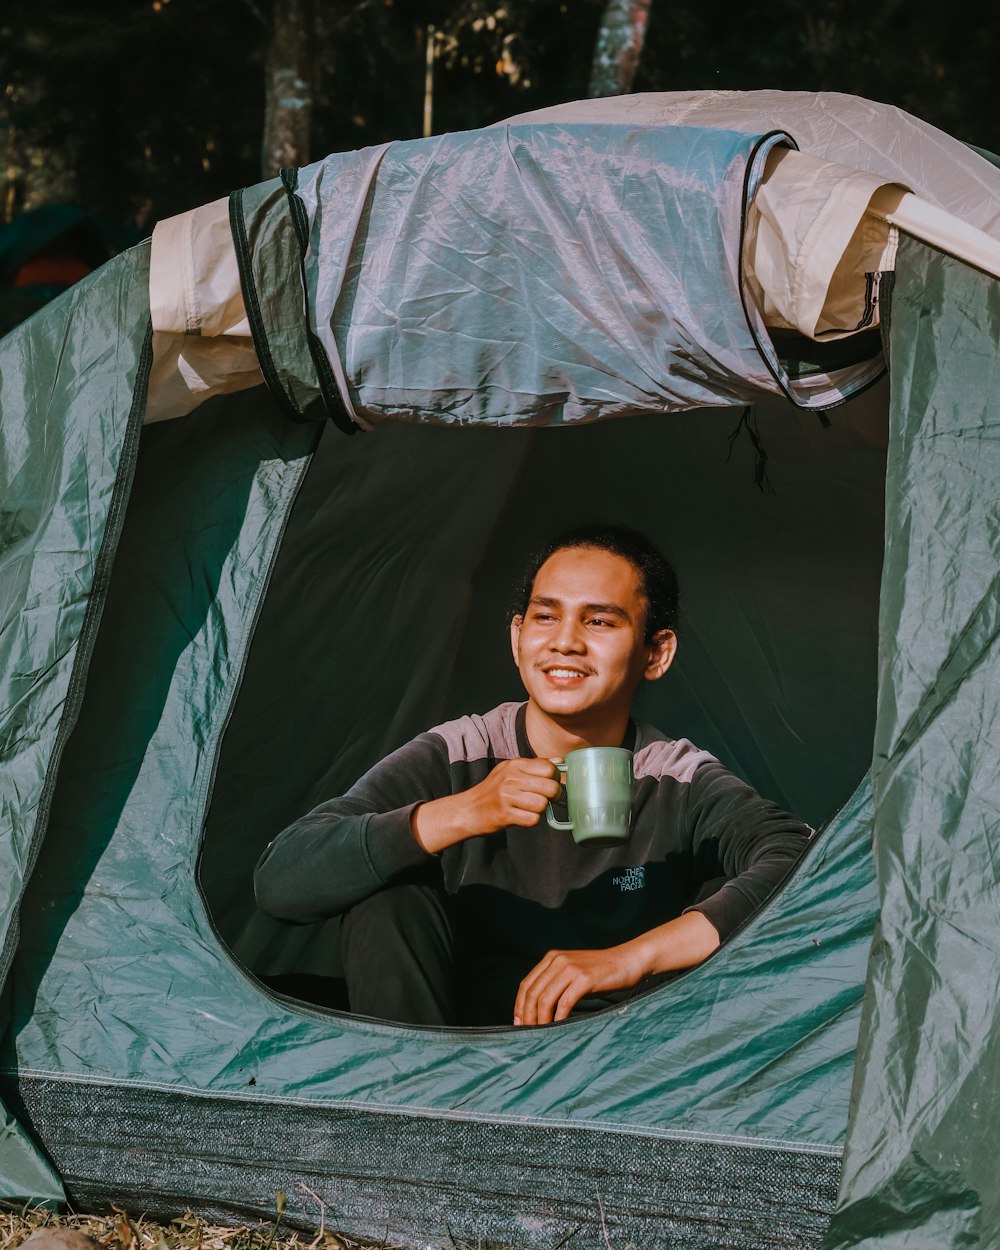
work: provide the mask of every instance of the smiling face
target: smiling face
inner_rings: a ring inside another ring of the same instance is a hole
[[[646,599],[637,569],[627,559],[598,548],[576,547],[557,550],[538,570],[524,617],[516,616],[511,623],[511,641],[516,664],[529,697],[527,732],[537,753],[548,755],[583,745],[618,745],[624,735],[634,694],[642,681],[662,677],[673,657],[677,642],[671,630],[663,630],[649,642],[645,641]]]

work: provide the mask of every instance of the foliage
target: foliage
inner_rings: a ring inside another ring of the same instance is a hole
[[[137,218],[141,226],[258,180],[264,101],[264,68],[273,0],[107,0],[81,7],[77,0],[5,0],[0,26],[0,143],[8,136],[0,177],[0,216],[5,172],[10,212],[65,197],[119,220]],[[931,0],[815,0],[805,8],[792,0],[653,0],[636,91],[763,87],[845,91],[895,103],[960,137],[994,150],[1000,147],[1000,124],[992,107],[994,70],[1000,46],[1000,14],[978,17],[973,30],[958,5],[944,10]],[[506,116],[585,95],[605,0],[341,0],[335,5],[313,0],[313,155],[419,135],[423,116],[424,54],[428,25],[437,28],[433,126],[437,132],[489,124]]]
[[[233,187],[258,181],[264,98],[263,66],[270,23],[268,0],[105,0],[98,6],[80,6],[73,0],[48,0],[43,9],[29,0],[8,0],[0,24],[0,85],[9,135],[5,165],[16,190],[15,210],[66,197],[111,216],[138,215],[144,224],[225,194]],[[419,135],[422,120],[424,44],[428,22],[438,27],[440,55],[436,69],[435,126],[438,131],[486,124],[511,113],[585,92],[590,50],[600,6],[597,0],[490,3],[486,0],[349,0],[341,5],[315,4],[313,150],[317,154]],[[566,44],[581,49],[576,67],[565,59]]]
[[[654,0],[644,51],[635,84],[635,90],[776,89],[844,92],[896,105],[962,140],[996,151],[1000,145],[1000,126],[994,105],[995,66],[1000,49],[1000,13],[994,11],[970,24],[968,15],[958,7],[950,9],[933,0],[812,0],[807,7],[794,0],[750,0],[738,8],[727,0]]]

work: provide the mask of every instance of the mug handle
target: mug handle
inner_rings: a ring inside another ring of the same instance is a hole
[[[551,803],[548,803],[546,811],[546,819],[549,826],[554,829],[572,831],[573,827],[572,821],[563,822],[556,819],[552,809]],[[564,762],[560,762],[555,765],[562,775],[567,772],[567,766]]]

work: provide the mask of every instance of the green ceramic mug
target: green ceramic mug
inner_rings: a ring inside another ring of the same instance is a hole
[[[576,844],[594,847],[613,846],[627,840],[630,834],[634,786],[633,775],[633,754],[629,749],[614,747],[591,747],[569,752],[564,762],[556,765],[564,776],[570,820],[566,822],[556,820],[550,803],[547,810],[547,823],[554,829],[571,830]]]

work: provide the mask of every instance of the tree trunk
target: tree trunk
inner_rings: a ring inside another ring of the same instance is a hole
[[[310,53],[312,24],[310,0],[274,0],[271,34],[265,64],[266,91],[262,159],[263,178],[274,177],[282,167],[296,167],[308,163],[312,99],[312,66]]]
[[[607,0],[596,43],[589,87],[590,98],[626,94],[631,91],[641,55],[652,0]]]

